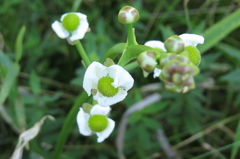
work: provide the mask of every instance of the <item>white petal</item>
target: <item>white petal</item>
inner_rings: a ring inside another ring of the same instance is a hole
[[[196,34],[190,34],[184,33],[186,34],[182,34],[178,36],[184,41],[185,46],[192,46],[196,47],[198,43],[199,44],[203,44],[204,42],[204,37]]]
[[[165,46],[164,48],[164,43],[160,41],[154,40],[149,40],[151,41],[147,41],[144,45],[154,48],[158,48],[164,51],[166,51]]]
[[[64,28],[60,22],[56,21],[53,23],[52,22],[52,26],[51,24],[53,31],[54,29],[54,31],[59,37],[63,39],[68,37],[69,36],[69,32],[66,30]]]
[[[83,135],[87,136],[91,135],[92,132],[88,125],[88,121],[90,117],[90,115],[84,112],[82,108],[81,107],[77,115],[77,122],[79,130],[79,132]]]
[[[99,143],[103,141],[108,137],[109,137],[109,136],[112,132],[115,126],[115,122],[111,119],[107,118],[108,120],[108,125],[106,129],[104,131],[96,133],[98,137],[98,139],[97,139]]]
[[[102,94],[98,92],[95,96],[92,97],[99,102],[98,103],[98,104],[104,107],[108,107],[121,101],[124,100],[127,95],[127,91],[126,91],[122,88],[120,87],[118,92],[115,96],[111,97],[106,97],[102,95]]]
[[[70,41],[78,40],[83,38],[85,34],[88,30],[89,26],[89,24],[87,20],[87,16],[83,14],[80,13],[76,13],[80,19],[80,24],[77,29],[72,32],[72,34],[69,39],[70,39]]]
[[[158,78],[160,75],[162,71],[161,69],[157,68],[155,68],[154,71],[153,77],[156,78]]]
[[[92,62],[94,63],[90,64],[85,73],[83,81],[83,87],[85,91],[86,91],[89,96],[91,95],[91,90],[93,89],[97,89],[97,85],[98,81],[101,77],[103,77],[107,75],[106,67],[104,66],[98,62]]]
[[[95,114],[107,116],[111,109],[110,107],[103,107],[99,105],[94,105],[92,109],[91,110],[90,114],[93,115],[97,115]]]
[[[130,73],[121,67],[122,66],[117,65],[113,65],[108,68],[109,74],[109,76],[113,78],[114,80],[115,81],[111,84],[116,88],[121,87],[125,90],[127,91],[131,88],[132,88],[134,81],[134,80],[130,74],[128,74]]]

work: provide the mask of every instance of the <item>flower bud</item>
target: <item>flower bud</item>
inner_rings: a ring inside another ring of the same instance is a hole
[[[109,58],[107,58],[104,63],[104,66],[109,67],[115,64],[113,60]]]
[[[82,105],[82,107],[84,111],[84,112],[89,114],[93,106],[91,104],[85,103]]]
[[[196,47],[192,46],[186,46],[184,51],[181,53],[180,54],[188,57],[191,62],[195,65],[197,66],[199,65],[201,60],[201,56],[200,52]]]
[[[123,24],[127,24],[136,23],[134,22],[138,21],[139,17],[139,13],[138,10],[130,6],[127,6],[123,7],[120,11],[118,15],[118,21]]]
[[[188,57],[180,56],[182,55],[167,54],[165,57],[160,60],[160,64],[165,64],[163,65],[162,66],[162,73],[160,74],[160,78],[165,84],[166,89],[172,92],[180,93],[184,93],[188,91],[189,91],[195,87],[193,76],[200,72],[199,71],[198,67],[194,65],[189,61]]]
[[[174,35],[170,37],[164,42],[165,49],[166,47],[167,52],[177,53],[177,54],[183,51],[184,49],[184,43],[182,39],[178,36],[176,35]]]
[[[142,53],[138,56],[137,61],[139,65],[145,72],[149,73],[153,72],[157,65],[156,58],[157,60],[157,53],[155,51],[149,50],[150,51],[146,51]]]

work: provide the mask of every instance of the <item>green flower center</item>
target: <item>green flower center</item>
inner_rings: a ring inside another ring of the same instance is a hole
[[[107,128],[108,122],[107,118],[103,115],[95,115],[91,116],[88,122],[90,129],[94,132],[101,132]]]
[[[63,18],[62,23],[63,27],[68,31],[71,31],[76,30],[80,23],[80,19],[77,15],[73,13],[70,13],[68,14]]]
[[[112,86],[113,81],[114,83],[114,79],[108,76],[104,76],[106,77],[102,77],[98,82],[98,91],[103,95],[107,97],[111,97],[117,94],[118,90],[118,88],[114,88],[116,87]]]

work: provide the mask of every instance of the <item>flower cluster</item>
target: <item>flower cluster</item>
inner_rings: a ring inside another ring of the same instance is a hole
[[[183,34],[178,36],[176,35],[170,37],[164,42],[154,40],[146,42],[145,45],[153,48],[156,50],[148,50],[142,53],[138,57],[138,62],[139,66],[143,69],[144,75],[148,75],[150,73],[154,72],[154,78],[159,78],[165,83],[166,89],[172,92],[183,93],[187,92],[195,88],[195,84],[193,76],[197,75],[199,72],[198,66],[201,60],[201,56],[199,50],[195,47],[199,44],[203,44],[204,40],[202,36],[194,34]]]
[[[122,67],[137,56],[137,62],[142,69],[145,77],[150,73],[154,73],[154,77],[161,79],[164,83],[167,90],[174,92],[183,93],[187,92],[195,87],[194,78],[199,72],[198,66],[201,59],[200,51],[196,48],[197,44],[203,44],[204,38],[199,35],[191,34],[173,35],[164,42],[154,40],[146,42],[145,44],[140,46],[136,41],[135,32],[131,25],[139,19],[139,14],[138,10],[130,6],[126,6],[121,9],[118,15],[119,22],[127,26],[128,37],[127,42],[123,45],[121,43],[114,46],[108,50],[108,55],[109,53],[115,54],[115,52],[122,53],[117,65],[111,59],[107,58],[105,64],[95,61],[90,61],[79,40],[83,38],[85,34],[89,29],[89,25],[87,20],[87,16],[81,13],[74,12],[63,14],[60,21],[56,21],[51,25],[56,34],[61,38],[67,38],[68,42],[76,46],[83,61],[85,66],[87,67],[83,81],[83,87],[87,94],[93,97],[93,105],[86,103],[80,108],[77,117],[77,121],[80,133],[85,136],[96,134],[98,137],[97,141],[100,142],[104,141],[111,133],[115,126],[115,122],[111,119],[108,116],[111,110],[111,106],[125,99],[129,90],[133,87],[134,80],[130,74]]]

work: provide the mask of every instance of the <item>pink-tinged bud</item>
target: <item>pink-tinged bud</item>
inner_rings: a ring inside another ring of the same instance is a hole
[[[184,47],[184,43],[183,41],[179,36],[175,35],[173,36],[172,36],[165,41],[164,43],[165,49],[166,47],[167,52],[177,53],[177,54],[183,51],[185,46]]]
[[[157,53],[154,51],[148,50],[150,51],[146,51],[142,53],[138,56],[137,61],[139,65],[144,71],[149,73],[153,72],[157,65],[156,58],[157,60]]]
[[[136,23],[134,22],[138,21],[139,17],[139,13],[138,10],[130,6],[127,6],[123,7],[120,11],[118,15],[118,21],[123,24],[127,24]]]

